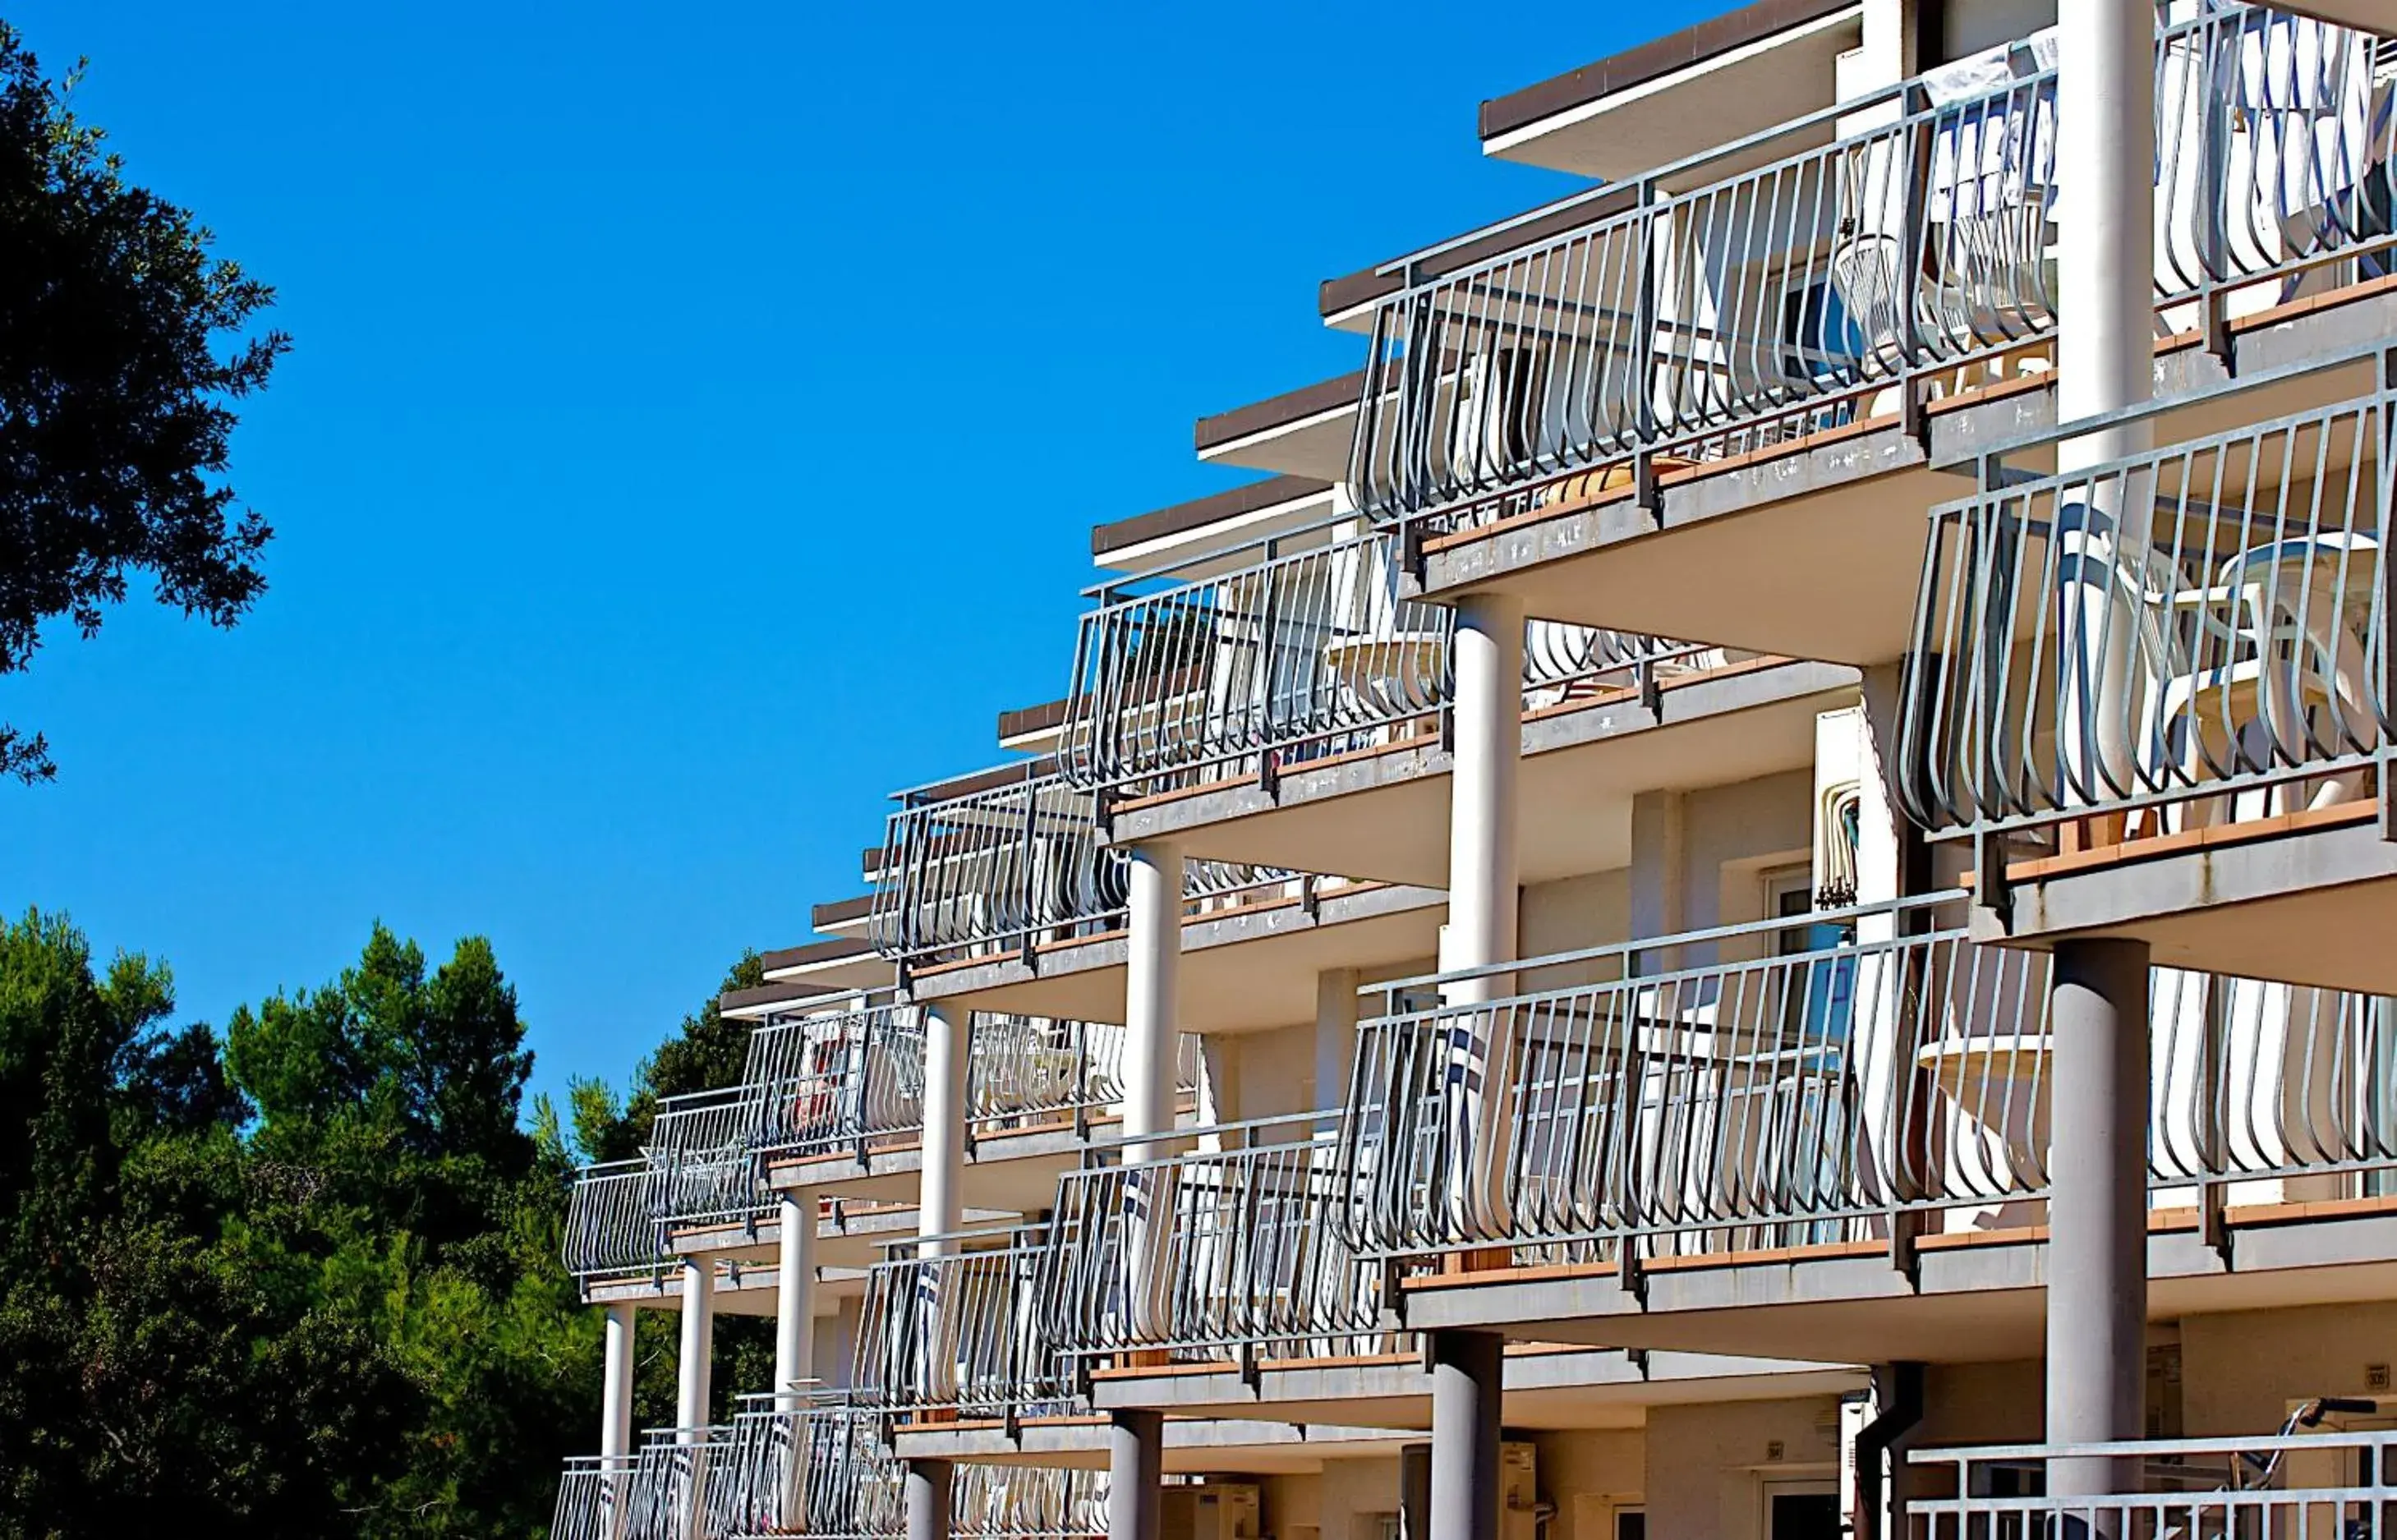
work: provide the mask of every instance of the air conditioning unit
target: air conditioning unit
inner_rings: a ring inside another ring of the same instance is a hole
[[[1259,1540],[1261,1533],[1261,1489],[1253,1483],[1212,1482],[1197,1485],[1168,1485],[1160,1491],[1160,1540]]]

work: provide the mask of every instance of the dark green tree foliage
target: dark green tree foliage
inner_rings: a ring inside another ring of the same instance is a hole
[[[532,1535],[546,1525],[561,1456],[581,1452],[596,1422],[598,1324],[575,1300],[556,1262],[569,1170],[562,1144],[519,1127],[527,1055],[514,997],[485,942],[471,938],[434,970],[418,948],[377,928],[357,964],[324,988],[275,998],[234,1016],[223,1047],[205,1025],[167,1031],[172,983],[165,968],[127,956],[97,971],[84,939],[61,920],[35,914],[0,929],[0,1537],[240,1533],[259,1536]]]
[[[185,210],[126,181],[100,130],[79,122],[66,105],[70,87],[52,85],[13,29],[0,21],[0,676],[28,667],[47,621],[63,617],[87,636],[100,627],[105,609],[126,599],[129,573],[147,572],[159,601],[223,627],[235,623],[265,586],[257,560],[272,531],[223,482],[236,400],[263,386],[288,341],[279,330],[248,336],[250,320],[272,302],[273,291],[208,252],[214,237]],[[43,738],[0,724],[0,772],[35,781],[54,773]]]

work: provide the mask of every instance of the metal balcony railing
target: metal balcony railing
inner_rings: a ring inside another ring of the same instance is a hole
[[[632,1456],[580,1456],[568,1458],[561,1480],[550,1533],[552,1540],[624,1540],[632,1475],[637,1461]]]
[[[1953,1482],[1953,1495],[1909,1497],[1905,1507],[1910,1540],[2032,1540],[2057,1535],[2112,1536],[2123,1540],[2356,1540],[2386,1534],[2397,1504],[2397,1473],[2390,1470],[2397,1433],[2317,1431],[2234,1439],[2171,1439],[2081,1445],[2053,1444],[1909,1450],[1905,1457],[1940,1488]],[[2104,1494],[2070,1496],[2051,1494],[2053,1463],[2065,1460],[2114,1471]]]
[[[877,870],[871,931],[876,949],[907,970],[964,959],[1034,955],[1042,944],[1101,935],[1123,928],[1129,901],[1127,856],[1101,842],[1093,794],[1074,786],[1051,765],[1030,761],[963,792],[902,793]],[[1185,912],[1229,905],[1299,885],[1298,875],[1273,868],[1195,859],[1185,862]]]
[[[648,1159],[640,1158],[596,1164],[579,1170],[571,1190],[561,1256],[568,1274],[583,1280],[649,1273],[663,1265],[668,1253],[667,1240],[653,1202],[653,1178]]]
[[[1449,653],[1453,610],[1399,596],[1399,542],[1387,532],[1355,533],[1353,519],[1274,536],[1090,590],[1101,607],[1082,618],[1060,762],[1068,783],[1121,797],[1145,797],[1210,781],[1261,776],[1437,729],[1436,716],[1453,696]],[[1525,628],[1524,685],[1527,706],[1621,690],[1648,693],[1664,673],[1704,667],[1707,650],[1635,635],[1533,620]]]
[[[1919,429],[1927,393],[1988,382],[2001,357],[2043,344],[2056,327],[2059,190],[2054,35],[2043,34],[1663,167],[1633,184],[1585,194],[1588,221],[1477,261],[1452,258],[1456,241],[1392,264],[1402,285],[1377,304],[1348,480],[1370,518],[1450,530],[1630,485],[1644,490],[1660,466],[1727,457],[1895,409]],[[2387,272],[2392,266],[2391,68],[2381,40],[2312,20],[2241,7],[2176,22],[2158,34],[2157,303],[2164,325],[2220,337],[2231,315]],[[1571,202],[1516,221],[1551,226]]]
[[[766,1185],[769,1157],[820,1154],[917,1133],[923,1127],[923,1029],[913,1009],[877,1009],[770,1022],[754,1030],[741,1086],[662,1102],[643,1157],[582,1170],[572,1190],[563,1251],[568,1272],[586,1280],[655,1273],[670,1258],[674,1232],[712,1225],[753,1224],[773,1212],[780,1199]],[[969,1137],[986,1138],[1071,1118],[1078,1129],[1122,1100],[1123,1026],[977,1012],[970,1021],[967,1109]],[[1200,1059],[1197,1037],[1184,1034],[1177,1045],[1176,1089],[1190,1095],[1199,1087]]]
[[[1105,1159],[1062,1176],[1040,1280],[1040,1312],[1048,1337],[1064,1355],[1152,1354],[1202,1359],[1337,1357],[1401,1350],[1408,1339],[1383,1330],[1383,1265],[1359,1257],[1338,1222],[1354,1180],[1328,1113],[1179,1131],[1169,1143],[1185,1146],[1180,1153],[1128,1163]]]
[[[1355,1175],[1341,1228],[1370,1257],[1505,1247],[1573,1261],[1696,1253],[1892,1237],[1899,1215],[1970,1206],[2007,1209],[2043,1197],[2048,1184],[2047,957],[1972,944],[1962,926],[1963,894],[1954,893],[1529,959],[1510,971],[1571,981],[1472,1004],[1426,1004],[1434,991],[1501,972],[1489,969],[1389,985],[1381,1016],[1363,1028],[1340,1158]],[[2345,1194],[2397,1161],[2397,1018],[2389,1000],[2246,979],[2155,970],[2149,1173],[2151,1189],[2214,1188],[2233,1181],[2315,1175]]]
[[[2353,800],[2366,795],[2392,741],[2386,606],[2392,468],[2387,448],[2395,396],[2384,392],[2060,475],[2022,477],[1987,469],[1977,496],[1936,509],[1905,675],[1895,790],[1909,817],[1932,830],[1979,835],[2017,833],[2095,814],[2132,815],[2127,832],[2163,833]]]
[[[873,1403],[899,1414],[950,1411],[968,1417],[1017,1418],[1067,1413],[1077,1408],[1077,1387],[1072,1363],[1056,1348],[1038,1310],[1038,1282],[1048,1238],[1044,1226],[1028,1225],[1004,1231],[963,1233],[944,1242],[954,1250],[919,1255],[920,1240],[890,1243],[869,1275],[858,1332],[858,1376]]]
[[[814,1540],[891,1540],[904,1533],[904,1470],[883,1437],[880,1414],[832,1391],[810,1396],[797,1409],[776,1409],[771,1397],[754,1397],[730,1425],[704,1428],[652,1430],[636,1455],[620,1460],[569,1460],[551,1533],[560,1540],[754,1540],[764,1536],[804,1534]],[[1105,1479],[1103,1472],[971,1466],[958,1467],[953,1490],[951,1533],[979,1540],[1074,1540],[1105,1533]]]

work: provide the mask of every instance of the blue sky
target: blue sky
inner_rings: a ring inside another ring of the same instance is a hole
[[[17,0],[3,9],[54,71],[90,57],[78,110],[109,131],[135,180],[199,211],[227,254],[275,287],[297,347],[236,437],[234,484],[276,527],[267,594],[245,625],[222,635],[133,603],[88,644],[58,631],[30,674],[0,680],[0,718],[49,733],[59,783],[0,793],[0,904],[67,909],[103,951],[141,948],[173,963],[184,1015],[221,1022],[237,1002],[323,981],[355,957],[377,917],[442,956],[458,934],[488,933],[519,990],[544,1090],[582,1073],[621,1080],[742,949],[805,941],[810,904],[854,893],[890,789],[993,761],[995,714],[1063,690],[1091,525],[1235,484],[1190,455],[1193,418],[1358,367],[1361,343],[1315,323],[1315,283],[1566,191],[1566,179],[1480,158],[1476,102],[1684,23],[1716,7],[1466,6],[1255,3],[1163,13],[1135,7],[167,4],[167,0]]]

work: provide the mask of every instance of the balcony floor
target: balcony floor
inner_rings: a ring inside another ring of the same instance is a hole
[[[1304,1474],[1319,1471],[1326,1458],[1396,1457],[1411,1436],[1385,1428],[1292,1425],[1269,1421],[1169,1419],[1165,1425],[1163,1469],[1170,1474]],[[1024,1420],[1012,1434],[998,1421],[965,1419],[951,1423],[901,1424],[892,1440],[893,1452],[902,1459],[947,1459],[965,1463],[1103,1468],[1108,1464],[1109,1418],[1103,1415]]]
[[[1845,1366],[1674,1353],[1656,1354],[1642,1368],[1619,1352],[1517,1344],[1508,1348],[1504,1383],[1507,1426],[1544,1430],[1640,1426],[1650,1405],[1705,1400],[1782,1399],[1802,1395],[1841,1393],[1863,1386],[1864,1373]],[[1262,1359],[1253,1387],[1232,1366],[1179,1365],[1169,1374],[1132,1369],[1096,1371],[1091,1399],[1099,1409],[1156,1408],[1174,1413],[1308,1423],[1319,1421],[1416,1430],[1430,1427],[1431,1378],[1418,1355],[1399,1354],[1371,1359],[1319,1361]]]
[[[2009,866],[2011,910],[2007,917],[1976,905],[1971,921],[1975,941],[2045,948],[2071,937],[2129,936],[2149,942],[2154,965],[2190,968],[2385,995],[2397,989],[2397,845],[2380,836],[2377,806],[2367,800],[2279,818],[2140,840]]]
[[[1486,1328],[1520,1340],[1677,1349],[1703,1353],[1881,1361],[1909,1359],[1951,1363],[2034,1359],[2042,1351],[2046,1275],[2045,1229],[2029,1226],[1924,1238],[1914,1280],[1892,1264],[1884,1242],[1870,1241],[1651,1263],[1643,1299],[1624,1288],[1612,1264],[1465,1272],[1409,1280],[1405,1319],[1414,1329]],[[2387,1299],[2397,1287],[2397,1199],[2366,1199],[2229,1210],[2233,1268],[2203,1241],[2194,1211],[2158,1211],[2149,1223],[2149,1319]]]
[[[1627,690],[1583,703],[1570,701],[1526,716],[1520,786],[1520,876],[1527,884],[1622,867],[1629,862],[1631,798],[1640,791],[1696,788],[1741,782],[1813,764],[1816,715],[1855,703],[1859,678],[1854,670],[1832,664],[1759,659],[1675,678],[1664,690],[1662,714],[1653,714]],[[1448,880],[1449,787],[1453,757],[1429,737],[1286,770],[1270,792],[1251,779],[1120,806],[1116,814],[1116,843],[1171,837],[1192,856],[1291,865],[1443,890]]]
[[[2029,372],[1933,404],[1928,450],[1903,432],[1894,409],[1793,444],[1660,475],[1661,526],[1620,488],[1586,505],[1551,507],[1426,541],[1423,594],[1440,601],[1477,591],[1512,594],[1541,618],[1865,666],[1897,661],[1908,641],[1933,506],[1969,493],[1970,483],[1937,467],[1965,467],[1982,450],[2049,429],[2056,422],[2052,375]],[[2261,312],[2234,323],[2235,364],[2243,375],[2346,352],[2362,337],[2397,335],[2397,293],[2385,278]],[[2362,362],[2199,403],[2159,419],[2158,442],[2173,442],[2344,398],[2372,387],[2370,364]],[[2159,341],[2155,391],[2163,396],[2218,388],[2233,379],[2193,334]],[[2046,469],[2028,454],[2025,468]]]

